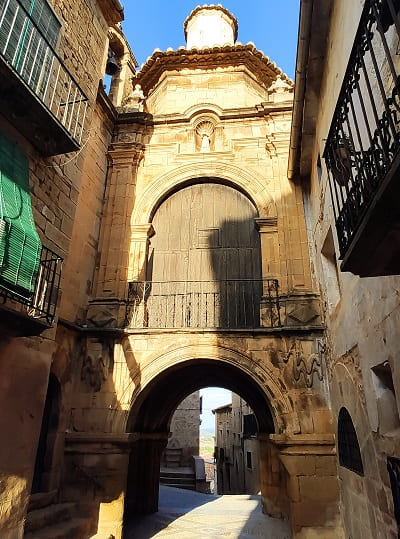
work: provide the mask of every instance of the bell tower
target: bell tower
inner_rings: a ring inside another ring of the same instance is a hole
[[[234,45],[237,38],[238,24],[237,20],[229,11],[220,5],[206,5],[196,7],[187,18],[184,23],[185,38],[187,43],[186,49],[196,48],[200,49],[206,47],[211,48],[217,46]]]

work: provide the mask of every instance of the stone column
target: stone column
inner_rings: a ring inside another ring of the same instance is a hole
[[[125,519],[128,519],[131,514],[146,514],[158,511],[160,467],[161,455],[168,442],[168,433],[135,433],[130,435],[135,439],[131,446],[127,482],[127,488],[125,508]]]
[[[117,539],[122,539],[123,520],[126,484],[130,444],[129,434],[84,433],[70,432],[66,436],[64,471],[65,477],[61,494],[62,499],[76,501],[78,510],[83,516],[91,515],[93,528],[97,531],[98,536],[105,537],[113,536]]]
[[[128,278],[129,281],[142,281],[146,280],[147,264],[149,242],[149,238],[155,233],[151,223],[144,223],[146,224],[132,225],[131,228],[131,237],[129,257]]]
[[[288,517],[290,509],[284,485],[284,471],[282,468],[282,464],[279,459],[279,450],[275,444],[271,442],[268,435],[259,435],[260,465],[260,476],[262,504],[263,513],[275,518],[279,518]]]
[[[280,461],[283,465],[286,476],[281,483],[282,488],[286,488],[286,494],[288,501],[293,537],[295,539],[311,537],[320,537],[324,539],[344,539],[344,534],[341,522],[340,511],[340,494],[339,481],[337,475],[337,463],[334,438],[334,434],[302,434],[289,436],[283,435],[270,435],[271,441],[279,451],[278,455]]]
[[[123,324],[125,319],[125,312],[124,301],[127,297],[128,291],[128,278],[131,243],[131,217],[135,201],[137,167],[143,155],[143,145],[139,143],[113,143],[108,154],[110,165],[106,195],[105,210],[102,222],[102,227],[100,243],[100,262],[97,279],[96,296],[89,308],[88,319],[88,324],[102,327],[107,326],[119,326]]]
[[[270,217],[268,218],[255,218],[256,226],[260,234],[262,265],[262,278],[264,279],[263,288],[263,296],[260,303],[260,320],[261,326],[265,326],[278,325],[278,313],[274,303],[276,296],[276,291],[271,283],[266,280],[277,279],[281,289],[282,285],[282,277],[280,269],[278,232],[277,223],[277,217]],[[286,286],[286,279],[283,285]]]
[[[257,228],[260,234],[261,251],[262,261],[262,273],[263,279],[280,279],[281,276],[279,260],[279,249],[278,236],[277,217],[268,217],[266,218],[256,218],[255,220]]]
[[[133,225],[131,228],[131,238],[128,273],[128,279],[129,283],[133,283],[129,289],[128,305],[127,312],[127,324],[131,327],[146,327],[147,313],[147,306],[145,300],[147,288],[146,280],[147,278],[147,267],[149,239],[153,234],[154,230],[151,223],[147,223],[142,225]]]

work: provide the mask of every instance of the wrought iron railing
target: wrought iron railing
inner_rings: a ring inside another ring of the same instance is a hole
[[[129,283],[129,292],[127,306],[127,324],[134,328],[207,328],[238,329],[281,326],[278,286],[278,281],[273,279],[265,280],[243,280],[199,281],[180,281],[158,282],[151,281],[133,282]]]
[[[389,170],[399,149],[400,135],[400,60],[397,52],[400,33],[400,0],[366,0],[329,132],[324,153],[329,176],[329,183],[335,217],[341,256],[343,258],[376,192]]]
[[[62,125],[77,144],[81,144],[87,112],[88,99],[76,81],[34,20],[19,0],[2,0],[0,8],[0,55],[21,78],[58,122]]]
[[[0,277],[0,297],[5,304],[8,299],[19,304],[25,306],[28,316],[51,325],[54,320],[56,312],[62,265],[63,259],[58,255],[46,247],[42,247],[41,258],[33,292],[29,297],[3,284]]]

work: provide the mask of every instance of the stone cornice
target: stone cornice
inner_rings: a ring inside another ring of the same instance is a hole
[[[178,50],[169,50],[165,52],[155,50],[133,79],[133,84],[141,84],[142,88],[146,95],[153,89],[165,71],[180,71],[184,69],[202,69],[222,67],[232,67],[243,65],[253,73],[260,84],[267,89],[278,76],[293,86],[293,81],[284,74],[280,68],[252,44],[243,45],[241,44],[220,46],[209,48],[197,49],[193,48],[189,50],[181,46]]]
[[[218,117],[221,121],[228,120],[255,118],[260,117],[292,111],[292,101],[281,103],[264,102],[252,107],[229,109],[222,110],[218,113]],[[119,113],[116,123],[118,125],[130,124],[149,125],[166,125],[182,123],[190,123],[194,114],[176,114],[160,115],[154,116],[147,113]],[[200,114],[201,110],[200,108],[196,114]],[[207,106],[205,103],[204,107],[206,110]]]

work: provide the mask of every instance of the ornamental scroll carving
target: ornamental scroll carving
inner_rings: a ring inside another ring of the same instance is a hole
[[[315,345],[314,341],[307,341],[303,343],[297,339],[290,342],[288,350],[284,358],[284,363],[292,363],[293,374],[293,378],[296,383],[300,383],[302,379],[307,388],[312,388],[314,384],[315,378],[322,383],[323,379],[323,358],[325,351],[325,347],[322,340],[317,340]],[[316,351],[304,351],[304,346],[302,344],[316,347]]]
[[[84,352],[81,370],[81,380],[87,384],[95,393],[100,391],[103,384],[108,379],[109,372],[113,365],[113,348],[112,343],[107,341],[101,342],[93,339],[88,339]]]

